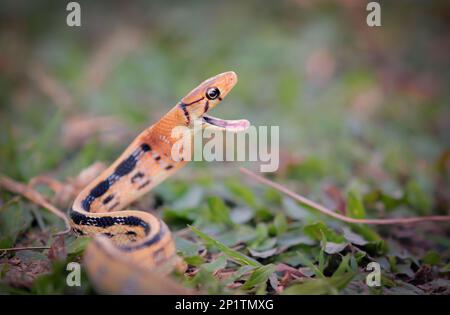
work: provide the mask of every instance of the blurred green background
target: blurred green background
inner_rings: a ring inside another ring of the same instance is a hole
[[[277,1],[80,1],[82,27],[66,26],[66,1],[3,1],[0,5],[0,172],[24,182],[37,175],[50,173],[58,178],[73,177],[96,160],[111,162],[142,129],[158,119],[191,89],[203,80],[220,72],[233,70],[239,75],[239,83],[212,115],[229,119],[246,118],[256,125],[280,125],[281,155],[280,171],[274,175],[279,181],[291,181],[298,191],[331,206],[336,206],[330,199],[330,189],[335,188],[343,195],[352,190],[361,196],[374,217],[390,211],[403,215],[448,214],[450,203],[449,181],[450,147],[450,39],[449,35],[450,7],[448,1],[380,1],[382,10],[382,27],[367,27],[366,1],[326,1],[284,0]],[[210,184],[220,179],[239,176],[238,169],[243,163],[195,163],[176,176],[184,179],[194,173]],[[437,244],[448,256],[448,228],[437,232],[441,237]],[[158,191],[178,191],[169,183],[164,183]]]

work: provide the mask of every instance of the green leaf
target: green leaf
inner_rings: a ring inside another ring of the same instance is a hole
[[[89,237],[79,237],[75,239],[67,245],[67,253],[69,254],[73,254],[78,255],[83,253],[89,243],[92,239]]]
[[[314,218],[315,216],[313,212],[305,206],[302,205],[292,199],[293,198],[284,197],[282,203],[282,204],[287,216],[292,219],[302,221],[308,220]]]
[[[199,230],[193,226],[189,226],[194,233],[208,244],[218,249],[226,255],[232,260],[241,265],[261,266],[261,264],[255,260],[237,251],[232,249],[221,243],[204,233]]]
[[[277,250],[277,248],[273,248],[266,250],[262,251],[258,251],[251,248],[248,248],[249,252],[250,252],[251,256],[264,259],[272,256],[276,254]]]
[[[190,265],[195,266],[199,266],[203,264],[204,262],[204,258],[202,256],[198,255],[196,255],[192,256],[184,257],[185,262]]]
[[[365,211],[364,206],[360,197],[356,192],[352,190],[348,194],[347,202],[347,206],[346,209],[349,216],[355,218],[364,218],[365,216]]]
[[[334,254],[338,253],[342,251],[347,247],[348,243],[342,243],[326,242],[326,243],[323,249],[325,253],[330,254]]]
[[[221,198],[214,196],[207,199],[210,212],[211,218],[210,216],[210,221],[213,222],[232,224],[232,222],[230,216],[230,211]]]
[[[329,241],[337,243],[341,243],[345,240],[343,236],[336,233],[325,225],[323,222],[320,221],[318,222],[306,225],[303,227],[304,234],[315,240],[322,241],[325,235],[326,241]]]
[[[243,290],[247,290],[262,283],[265,283],[268,279],[275,271],[275,265],[271,264],[266,265],[258,267],[252,273],[249,278],[241,287]]]
[[[410,181],[406,186],[406,198],[409,204],[414,208],[422,215],[429,215],[431,211],[431,206],[432,202],[431,199],[419,185],[416,181]]]
[[[4,205],[0,210],[0,243],[1,247],[10,247],[14,245],[18,236],[30,227],[33,219],[32,215],[30,211],[26,209],[23,202],[18,201],[16,202],[10,202]]]
[[[296,284],[289,287],[283,291],[282,295],[308,295],[331,294],[337,294],[339,290],[344,288],[353,278],[355,274],[351,273],[347,273],[336,277],[327,278],[309,279],[300,284]]]
[[[186,283],[188,286],[201,288],[201,290],[209,293],[210,294],[223,294],[223,288],[219,280],[214,276],[212,272],[200,267],[199,271],[195,275],[194,277],[187,279]]]
[[[354,232],[355,232],[361,235],[365,239],[370,242],[383,242],[383,241],[380,235],[371,227],[367,225],[355,224],[349,224]]]
[[[277,239],[277,244],[280,246],[289,248],[289,247],[301,244],[309,245],[313,245],[316,244],[316,241],[308,237],[309,236],[302,235],[302,233],[296,232],[289,232],[282,235],[282,236]]]
[[[343,257],[341,262],[336,270],[333,274],[333,277],[338,277],[342,275],[346,272],[351,270],[349,264],[351,256],[352,255],[348,254]]]
[[[249,273],[256,268],[259,268],[257,267],[252,266],[248,265],[244,265],[246,266],[240,266],[235,272],[231,274],[232,275],[221,280],[221,282],[223,285],[227,285],[239,279],[243,276]]]
[[[269,234],[267,225],[264,223],[258,223],[256,228],[255,231],[255,237],[251,243],[250,246],[254,248],[258,247],[258,245],[265,241],[269,236],[267,235]]]
[[[327,260],[325,254],[325,246],[321,246],[319,253],[317,257],[318,264],[318,268],[320,271],[322,275],[326,266],[327,262]],[[325,239],[323,242],[323,243],[327,243]]]
[[[277,237],[278,236],[280,236],[286,232],[287,228],[287,222],[286,218],[283,213],[279,213],[275,216],[274,223]]]
[[[441,272],[446,272],[444,273],[450,272],[450,263],[448,263],[441,268]]]
[[[273,215],[269,208],[265,206],[259,206],[255,208],[255,214],[256,218],[262,221],[268,221],[273,218]]]
[[[345,227],[343,229],[343,233],[346,240],[351,243],[357,245],[363,246],[367,244],[368,243],[363,237],[356,233],[352,232],[349,228]]]
[[[67,287],[66,279],[68,272],[66,269],[67,265],[67,261],[59,261],[53,263],[51,272],[43,274],[37,277],[33,283],[31,290],[33,294],[53,294],[51,295],[60,294],[85,294],[92,293],[92,289],[89,280],[88,280],[83,268],[81,268],[81,286]]]
[[[181,253],[184,257],[188,257],[197,255],[200,249],[200,245],[191,241],[185,239],[180,237],[175,237],[175,240],[177,251]]]
[[[321,178],[326,175],[328,171],[327,168],[327,163],[324,159],[320,159],[315,157],[305,157],[301,163],[288,167],[288,172],[289,178],[298,179],[304,182],[311,182],[314,180]]]
[[[63,262],[57,262],[52,265],[52,269],[51,273],[43,274],[36,278],[33,283],[32,289],[33,293],[38,294],[63,294],[64,290],[67,286],[65,279],[62,275],[64,271],[64,267],[65,267]]]
[[[307,266],[308,267],[313,271],[317,278],[318,277],[323,278],[325,277],[320,269],[314,265],[314,263],[304,255],[299,252],[297,252],[298,257],[303,265]]]
[[[214,273],[217,272],[217,271],[225,268],[227,264],[227,260],[225,256],[220,256],[215,260],[210,262],[202,265],[202,268],[206,270]]]
[[[242,199],[250,206],[254,208],[257,206],[256,200],[252,191],[247,187],[235,180],[229,180],[225,182],[225,183],[228,189],[238,198]]]
[[[193,186],[179,198],[176,199],[176,200],[171,207],[174,210],[181,210],[186,209],[195,208],[199,206],[202,200],[203,196],[203,189],[197,186]]]
[[[441,257],[438,252],[437,252],[433,250],[429,250],[422,259],[423,263],[431,265],[439,265],[441,262]]]
[[[248,222],[254,217],[254,213],[252,209],[248,207],[234,207],[230,213],[230,217],[233,223],[236,224],[243,224]]]

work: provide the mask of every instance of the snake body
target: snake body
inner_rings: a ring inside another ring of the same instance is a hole
[[[171,272],[177,263],[178,259],[173,237],[166,224],[156,216],[148,212],[122,209],[186,165],[189,161],[172,159],[171,150],[176,141],[172,136],[172,130],[178,126],[192,128],[194,121],[201,121],[203,125],[230,131],[239,131],[247,128],[249,124],[246,120],[227,121],[207,116],[204,114],[215,107],[230,91],[237,82],[237,75],[231,71],[215,76],[203,82],[189,93],[158,121],[138,135],[114,163],[82,190],[75,200],[69,212],[72,229],[77,235],[94,236],[87,248],[84,257],[87,272],[95,286],[102,293],[163,293],[171,287],[170,281],[160,276]],[[158,283],[148,284],[156,279],[160,279]]]

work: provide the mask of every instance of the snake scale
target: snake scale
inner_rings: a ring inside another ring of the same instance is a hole
[[[171,155],[172,147],[176,141],[172,136],[172,130],[178,126],[188,127],[194,133],[193,122],[201,122],[203,128],[210,127],[221,130],[236,132],[248,128],[249,124],[247,120],[228,121],[207,116],[206,113],[217,105],[227,95],[237,82],[237,75],[231,70],[206,80],[190,92],[157,122],[138,135],[114,163],[82,190],[75,200],[69,212],[72,230],[78,235],[93,236],[93,241],[89,243],[84,255],[84,262],[90,279],[99,292],[105,293],[128,294],[164,293],[168,290],[175,293],[169,278],[162,276],[171,272],[179,262],[173,237],[166,224],[156,216],[148,212],[133,210],[122,210],[129,204],[146,193],[187,164],[187,160],[174,161]]]

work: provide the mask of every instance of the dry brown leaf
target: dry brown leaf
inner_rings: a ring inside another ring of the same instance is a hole
[[[4,259],[0,260],[0,263],[4,263],[8,265],[4,277],[5,282],[14,287],[23,288],[23,287],[27,288],[31,287],[34,281],[38,276],[42,274],[50,271],[50,263],[48,260],[30,259],[22,259],[16,256],[12,257],[14,258],[8,259]]]
[[[58,260],[65,260],[67,257],[67,253],[65,247],[64,236],[60,235],[62,236],[57,236],[52,243],[47,255],[49,259],[53,261]]]

